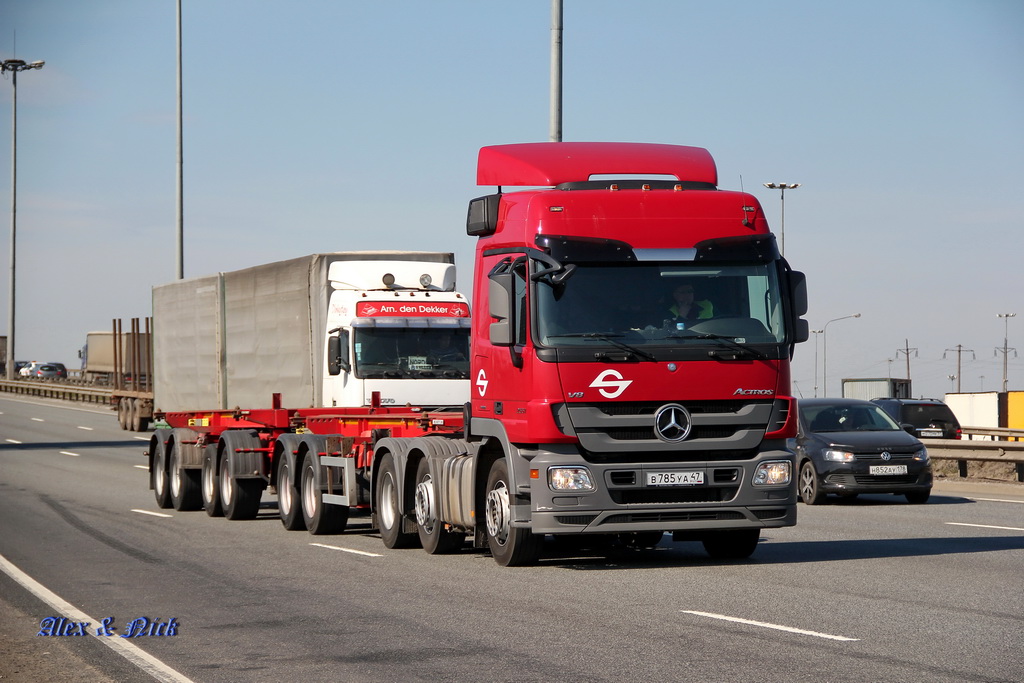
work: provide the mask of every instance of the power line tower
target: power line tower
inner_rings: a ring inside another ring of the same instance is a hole
[[[914,356],[918,358],[918,349],[909,347],[909,340],[905,340],[905,347],[901,349],[896,349],[897,358],[898,360],[900,354],[904,354],[906,358],[906,380],[911,380],[910,356],[913,351]]]
[[[961,375],[962,357],[963,353],[972,353],[972,360],[976,360],[976,357],[972,349],[964,349],[962,345],[958,344],[954,349],[946,349],[943,355],[943,359],[946,359],[946,352],[957,351],[957,371],[955,376],[948,376],[951,380],[955,378],[956,382],[956,393],[961,393]]]
[[[995,352],[997,356],[1002,351],[1003,358],[1002,390],[1005,394],[1008,390],[1007,361],[1009,352],[1013,351],[1015,357],[1017,357],[1016,349],[1008,346],[1008,326],[1009,318],[1015,317],[1017,313],[1001,313],[996,316],[1004,320],[1004,343],[1002,348],[996,347]]]

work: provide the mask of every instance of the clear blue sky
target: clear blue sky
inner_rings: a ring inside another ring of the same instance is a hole
[[[1017,0],[889,0],[852,3],[656,0],[564,0],[564,139],[662,142],[707,147],[717,160],[721,187],[754,192],[779,231],[779,196],[762,182],[802,182],[786,199],[786,256],[809,277],[812,329],[858,311],[863,317],[832,323],[827,330],[829,394],[837,394],[841,377],[905,376],[908,343],[915,394],[935,396],[951,390],[958,344],[965,350],[960,375],[964,392],[1001,387],[1004,325],[996,313],[1019,313],[1009,324],[1010,389],[1024,389],[1024,168],[1024,3]],[[460,288],[469,291],[472,240],[463,232],[467,200],[490,190],[474,186],[476,150],[483,145],[548,139],[550,0],[354,1],[184,0],[185,276],[192,277],[321,251],[397,248],[455,251],[461,269]],[[0,57],[47,61],[19,78],[17,358],[76,362],[87,330],[109,329],[111,318],[149,315],[150,287],[175,277],[175,1],[37,0],[7,4],[0,27]],[[7,328],[10,188],[10,79],[0,83],[0,327]],[[799,396],[814,394],[816,345],[813,338],[798,348],[794,371]],[[818,385],[824,348],[818,344]]]

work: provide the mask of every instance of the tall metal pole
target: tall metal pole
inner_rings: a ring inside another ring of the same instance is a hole
[[[796,189],[802,185],[799,183],[762,183],[766,188],[773,189],[780,189],[781,211],[780,237],[781,247],[781,252],[784,257],[785,254],[785,234],[784,230],[785,222],[785,203],[784,198],[786,189]]]
[[[8,325],[5,364],[6,379],[14,379],[15,352],[16,262],[16,221],[17,173],[17,73],[24,70],[43,68],[44,62],[38,61],[29,64],[19,59],[8,59],[0,63],[0,72],[12,72],[12,154],[11,177],[11,220],[10,243],[9,294]]]
[[[551,40],[550,113],[550,127],[549,136],[551,142],[562,142],[562,34],[563,30],[562,15],[563,4],[562,0],[552,0],[551,7]]]
[[[1002,390],[1004,393],[1008,391],[1008,352],[1011,350],[1008,346],[1008,325],[1009,319],[1016,316],[1016,313],[1001,313],[996,316],[1004,320],[1004,344],[1002,349],[1003,357],[1003,369]]]
[[[10,380],[14,379],[15,353],[15,310],[16,298],[15,294],[16,270],[16,216],[17,174],[17,69],[13,69],[12,74],[12,156],[11,179],[11,217],[10,240],[9,293],[8,331],[5,362],[6,374],[6,379]]]
[[[184,269],[183,210],[183,132],[182,109],[182,39],[181,0],[178,0],[177,5],[177,152],[176,211],[176,279],[184,279]]]
[[[852,318],[858,318],[862,315],[858,313],[830,320],[826,322],[822,329],[823,353],[823,394],[827,397],[828,395],[827,376],[827,328],[829,324],[842,320]]]

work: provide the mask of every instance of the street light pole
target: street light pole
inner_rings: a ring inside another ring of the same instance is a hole
[[[827,386],[827,328],[829,324],[842,320],[852,318],[858,318],[862,315],[858,313],[830,320],[826,322],[822,329],[823,353],[823,392],[826,396],[828,395]]]
[[[823,330],[811,330],[811,333],[815,335],[815,358],[814,362],[815,366],[814,371],[814,398],[818,397],[818,346],[818,338],[823,332]]]
[[[19,59],[8,59],[0,63],[0,73],[11,72],[12,88],[12,150],[11,183],[11,220],[10,243],[9,300],[7,345],[6,350],[5,366],[7,379],[14,379],[15,315],[16,236],[17,143],[17,74],[21,71],[43,68],[44,62],[40,61],[29,63]]]
[[[785,254],[785,236],[784,232],[785,216],[785,207],[784,198],[786,189],[796,189],[802,185],[799,183],[762,183],[766,188],[773,189],[780,189],[781,209],[780,235],[781,237],[781,252],[784,257]]]

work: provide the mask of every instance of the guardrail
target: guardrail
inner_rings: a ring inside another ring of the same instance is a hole
[[[1024,430],[999,428],[964,427],[962,431],[965,438],[959,440],[941,439],[924,439],[930,457],[935,460],[957,461],[959,475],[962,479],[968,477],[968,462],[1001,462],[1014,464],[1017,482],[1024,482]],[[985,439],[969,438],[982,435]]]
[[[71,401],[110,405],[112,389],[108,387],[97,387],[89,385],[57,381],[7,380],[0,380],[0,391],[17,394]]]

